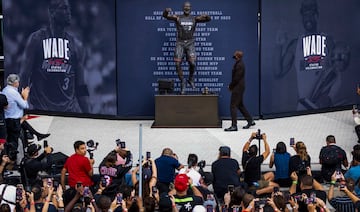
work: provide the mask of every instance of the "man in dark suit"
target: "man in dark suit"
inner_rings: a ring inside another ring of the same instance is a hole
[[[231,92],[231,98],[230,107],[231,113],[232,123],[231,127],[225,129],[225,131],[236,131],[238,130],[237,125],[237,109],[239,109],[242,114],[247,121],[247,125],[243,127],[243,129],[247,129],[256,124],[254,122],[252,117],[245,107],[243,103],[243,96],[245,89],[245,66],[243,60],[242,61],[243,56],[243,52],[237,50],[237,51],[234,52],[234,56],[233,57],[236,61],[233,67],[232,72],[232,78],[231,82],[228,87]]]

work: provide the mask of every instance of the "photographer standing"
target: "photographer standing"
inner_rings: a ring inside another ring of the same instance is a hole
[[[240,177],[241,172],[238,161],[232,158],[231,157],[231,151],[230,147],[226,146],[221,146],[219,149],[218,159],[212,163],[211,170],[213,177],[213,186],[214,192],[219,201],[223,202],[225,194],[230,190],[228,186],[236,187],[241,185],[239,175]]]
[[[68,173],[68,184],[71,188],[75,188],[75,186],[77,182],[81,182],[83,186],[92,186],[93,182],[91,178],[93,174],[93,169],[94,159],[90,159],[85,156],[87,151],[87,148],[84,141],[75,141],[74,146],[75,154],[72,155],[67,159],[61,172],[61,184],[64,190],[65,188],[65,175],[67,171]]]
[[[243,147],[242,165],[245,173],[245,177],[244,181],[248,184],[249,187],[255,186],[258,190],[255,192],[259,195],[265,193],[271,193],[274,186],[278,186],[277,184],[269,181],[274,180],[274,175],[271,171],[261,176],[261,165],[263,162],[270,154],[270,150],[269,146],[267,142],[267,138],[265,133],[261,134],[259,129],[258,133],[253,132],[248,140]],[[265,151],[261,155],[257,156],[258,148],[256,145],[250,145],[254,139],[262,139],[265,147]]]
[[[40,177],[39,179],[38,172],[41,171],[45,171],[49,168],[51,167],[50,163],[42,160],[49,155],[52,151],[52,149],[50,146],[44,147],[44,152],[40,155],[39,156],[39,151],[42,147],[40,145],[32,144],[31,145],[27,147],[27,152],[28,156],[24,158],[25,162],[24,163],[24,171],[26,175],[27,181],[31,186],[35,185],[36,183],[40,183],[39,186],[42,183]]]

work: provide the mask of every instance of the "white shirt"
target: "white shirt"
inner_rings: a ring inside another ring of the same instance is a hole
[[[179,172],[179,174],[185,174],[190,178],[191,178],[193,183],[191,184],[194,186],[198,186],[200,185],[200,181],[201,177],[200,173],[192,167],[193,168],[187,169],[189,168],[182,168]]]

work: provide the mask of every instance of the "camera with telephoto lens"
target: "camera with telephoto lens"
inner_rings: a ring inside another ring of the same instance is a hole
[[[198,162],[197,165],[200,169],[203,169],[206,165],[206,161],[204,160],[202,160]]]
[[[262,139],[263,139],[261,132],[261,131],[259,128],[254,138],[259,140]]]

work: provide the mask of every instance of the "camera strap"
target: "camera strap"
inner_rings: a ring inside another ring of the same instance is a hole
[[[251,156],[246,162],[244,168],[244,172],[246,170],[248,163],[256,156]]]

